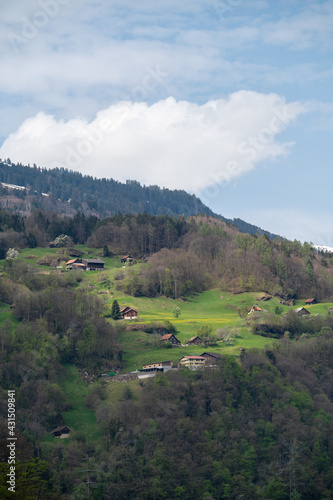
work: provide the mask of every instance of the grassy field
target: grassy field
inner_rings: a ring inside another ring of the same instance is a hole
[[[75,436],[75,433],[79,431],[83,432],[87,439],[88,442],[100,438],[102,434],[96,422],[96,418],[93,412],[85,404],[88,393],[91,386],[81,379],[77,368],[71,365],[67,365],[63,367],[63,373],[60,377],[58,382],[60,386],[64,391],[71,406],[69,410],[62,412],[62,415],[65,423],[71,430],[70,436]],[[44,440],[51,442],[57,441],[50,435],[47,435]],[[67,444],[69,439],[64,439],[63,442]]]

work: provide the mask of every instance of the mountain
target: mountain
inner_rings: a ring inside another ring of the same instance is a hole
[[[151,215],[183,215],[187,216],[199,214],[207,215],[219,218],[247,233],[265,235],[272,239],[277,236],[248,223],[240,219],[227,219],[220,215],[216,214],[197,197],[182,190],[172,190],[155,186],[143,186],[135,180],[127,180],[125,184],[112,179],[99,179],[62,168],[47,169],[34,166],[25,166],[21,164],[14,164],[9,160],[0,161],[0,201],[1,207],[27,216],[35,208],[71,216],[79,212],[100,217],[107,217],[118,213],[135,214],[146,212]]]

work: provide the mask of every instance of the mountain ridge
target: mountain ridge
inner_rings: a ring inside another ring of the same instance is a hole
[[[246,222],[239,218],[229,219],[215,213],[196,196],[188,193],[184,190],[173,190],[153,185],[149,186],[141,185],[137,180],[128,180],[124,183],[111,179],[100,179],[63,168],[46,169],[36,166],[14,164],[9,160],[0,160],[0,197],[1,207],[27,216],[35,208],[71,216],[79,212],[89,215],[95,215],[101,218],[120,213],[136,214],[145,212],[152,215],[183,215],[188,216],[202,214],[218,218],[229,224],[234,225],[242,232],[253,234],[266,235],[270,240],[278,236]]]

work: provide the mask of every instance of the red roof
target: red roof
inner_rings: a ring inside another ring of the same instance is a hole
[[[160,339],[162,340],[166,340],[170,339],[173,335],[174,334],[166,334]]]

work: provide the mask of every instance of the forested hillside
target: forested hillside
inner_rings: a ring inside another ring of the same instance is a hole
[[[103,421],[107,452],[96,457],[94,478],[97,482],[102,497],[115,500],[136,499],[216,499],[287,500],[291,499],[314,500],[333,498],[331,466],[333,462],[332,429],[333,407],[332,394],[333,358],[333,331],[329,334],[296,344],[287,341],[259,354],[245,353],[241,365],[231,358],[223,358],[217,368],[197,373],[182,371],[154,379],[145,386],[141,395],[137,400],[131,395],[115,410],[104,404],[103,411],[110,416]]]
[[[37,167],[24,166],[20,164],[14,164],[9,160],[0,161],[0,183],[4,183],[6,186],[0,184],[0,207],[25,215],[30,214],[34,208],[72,216],[80,212],[86,216],[94,215],[103,218],[120,212],[124,214],[139,214],[144,212],[153,215],[170,215],[174,216],[183,215],[188,216],[200,214],[204,214],[220,218],[228,223],[233,224],[243,232],[251,234],[266,234],[270,239],[276,236],[267,231],[238,219],[231,220],[215,214],[195,196],[189,194],[182,190],[172,190],[155,186],[142,186],[136,180],[128,180],[125,184],[111,179],[98,179],[61,168],[57,168],[49,170]],[[23,187],[27,189],[12,189],[7,185]]]
[[[191,292],[198,292],[216,287],[238,293],[245,291],[261,291],[287,298],[314,296],[319,300],[329,299],[333,294],[333,262],[331,254],[318,252],[308,244],[276,238],[271,240],[266,236],[244,234],[221,220],[206,216],[189,217],[153,216],[148,214],[130,215],[119,214],[101,220],[94,216],[87,217],[79,213],[72,217],[63,217],[50,212],[34,210],[30,216],[23,217],[0,210],[0,258],[4,258],[9,248],[46,246],[61,234],[69,236],[67,246],[86,243],[91,247],[103,249],[103,255],[130,254],[137,260],[149,260],[148,265],[140,270],[129,270],[119,275],[118,288],[134,296],[147,296],[164,295],[175,298]]]
[[[59,209],[68,214],[74,214],[79,211],[88,215],[92,214],[103,217],[121,212],[126,214],[146,212],[153,215],[167,214],[172,215],[194,215],[198,213],[213,215],[212,211],[201,202],[197,197],[190,195],[184,191],[176,190],[162,189],[157,186],[141,186],[139,182],[128,180],[125,184],[111,179],[98,179],[61,168],[57,168],[49,170],[37,167],[29,167],[18,164],[7,163],[1,162],[0,167],[0,181],[7,184],[26,187],[27,191],[15,191],[20,198],[27,198],[32,207],[50,210]],[[18,209],[20,202],[16,202]]]
[[[235,227],[210,216],[126,215],[118,214],[105,219],[79,214],[69,217],[35,209],[26,217],[0,210],[0,244],[2,273],[0,277],[0,382],[2,390],[0,428],[0,498],[12,499],[7,483],[7,390],[15,390],[17,451],[16,474],[16,495],[23,500],[42,499],[87,500],[87,468],[91,483],[90,499],[155,500],[172,499],[239,500],[243,498],[258,500],[327,500],[333,497],[332,468],[333,464],[332,429],[333,269],[332,254],[318,254],[309,244],[240,233]],[[171,359],[180,361],[178,352],[199,354],[211,349],[220,354],[215,367],[192,372],[184,368],[149,380],[135,380],[132,372],[128,383],[112,382],[113,372],[120,376],[131,366]],[[121,304],[140,305],[140,314],[153,320],[111,320],[111,301],[120,297]],[[105,270],[92,272],[66,269],[66,260],[84,255],[105,260]],[[197,333],[204,337],[205,345],[188,347],[161,344],[160,325],[186,340]],[[310,319],[299,317],[284,301],[314,297],[327,304],[314,305]],[[247,315],[248,306],[264,295],[273,295],[261,316]],[[50,434],[53,429],[64,424],[70,427],[68,439],[55,439]],[[245,351],[242,346],[267,345],[266,349]],[[175,305],[184,321],[172,317]],[[200,296],[209,295],[198,311]],[[130,255],[132,260],[121,263],[122,255]],[[220,338],[211,326],[220,328]]]

